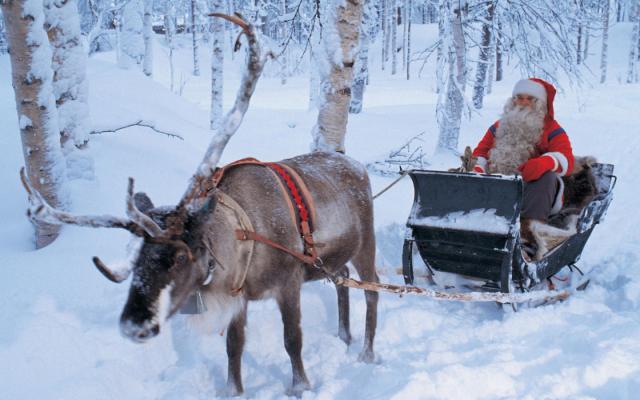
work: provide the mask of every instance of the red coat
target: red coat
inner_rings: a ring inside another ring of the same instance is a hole
[[[532,158],[544,155],[552,156],[560,165],[553,171],[562,176],[570,174],[573,170],[574,158],[571,145],[568,136],[564,130],[554,119],[546,120],[540,140],[536,146],[536,153]],[[479,158],[481,157],[490,162],[489,157],[489,151],[494,147],[495,134],[500,122],[496,121],[487,131],[473,152],[473,156],[479,159],[479,163],[484,162]]]

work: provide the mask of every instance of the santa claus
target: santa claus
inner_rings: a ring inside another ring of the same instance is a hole
[[[491,126],[473,152],[477,160],[474,171],[479,173],[520,174],[525,182],[521,215],[524,229],[533,221],[546,222],[550,215],[560,210],[562,203],[563,183],[561,177],[573,171],[574,157],[569,139],[565,131],[554,118],[553,103],[556,91],[553,85],[541,79],[531,78],[518,81],[513,90],[512,96],[507,101],[501,118]],[[527,242],[528,233],[523,229],[522,239]]]

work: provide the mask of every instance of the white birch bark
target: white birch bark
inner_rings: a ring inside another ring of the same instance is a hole
[[[473,92],[473,104],[476,109],[481,109],[483,106],[483,100],[485,92],[485,87],[487,79],[487,70],[488,68],[491,48],[490,46],[492,39],[491,37],[494,12],[494,3],[487,3],[487,7],[485,17],[485,21],[483,22],[481,43],[479,51],[479,59],[476,68],[476,74]]]
[[[169,52],[170,76],[170,90],[174,93],[175,79],[174,56],[176,27],[175,26],[175,7],[173,3],[169,3],[168,8],[164,17],[165,38]]]
[[[609,17],[610,19],[610,0],[604,0],[603,19],[602,49],[601,53],[600,72],[601,72],[600,83],[605,83],[607,76],[607,67],[608,45]]]
[[[60,139],[57,115],[52,85],[53,73],[51,67],[52,54],[45,31],[42,0],[15,0],[7,2],[0,2],[9,45],[13,84],[20,131],[27,174],[33,185],[51,205],[60,208],[66,206],[67,201],[64,190],[64,159],[60,146]],[[37,248],[44,247],[54,241],[59,232],[59,226],[35,222],[35,243]]]
[[[397,0],[390,0],[391,4],[391,16],[390,20],[391,28],[391,59],[392,65],[391,70],[391,74],[394,75],[397,73],[397,45],[398,17],[398,13]]]
[[[640,0],[636,0],[632,7],[631,14],[635,16],[635,20],[633,27],[631,38],[631,43],[629,55],[628,71],[627,76],[626,83],[633,83],[638,82],[638,54],[635,53],[638,51],[638,43],[640,40]],[[634,18],[629,18],[633,21],[634,21]]]
[[[352,96],[349,108],[350,113],[358,114],[362,111],[363,105],[363,99],[366,86],[368,79],[368,57],[371,38],[370,33],[373,16],[375,11],[371,2],[366,2],[363,9],[362,22],[360,28],[359,48],[354,68],[354,74],[352,90]]]
[[[143,8],[141,0],[129,0],[122,10],[122,19],[120,45],[120,52],[119,67],[127,69],[135,65],[141,64],[144,58],[145,51],[144,44],[143,33],[144,21]]]
[[[193,76],[200,76],[199,58],[199,54],[197,37],[196,20],[196,11],[197,9],[196,4],[196,0],[190,0],[191,12],[191,21],[192,39],[193,61]]]
[[[442,0],[441,10],[446,12],[440,16],[445,19],[443,47],[443,67],[447,68],[447,75],[439,85],[441,89],[439,93],[436,112],[439,129],[439,135],[436,152],[440,153],[457,151],[459,134],[464,102],[464,94],[466,78],[466,52],[462,22],[462,9],[463,2],[455,2],[454,6],[451,0]]]
[[[44,0],[45,26],[52,50],[53,90],[58,116],[61,144],[64,152],[68,155],[76,148],[81,148],[88,142],[91,125],[89,117],[88,94],[88,83],[86,79],[86,68],[87,56],[83,47],[76,1],[72,0],[57,1],[51,0]]]
[[[219,18],[211,18],[212,30],[212,50],[211,73],[211,96],[210,119],[210,129],[216,132],[220,130],[223,117],[223,88],[224,40],[224,21]],[[211,3],[211,12],[224,12],[224,0],[213,0]]]
[[[324,71],[322,87],[324,98],[319,110],[317,122],[313,129],[313,140],[312,149],[318,151],[345,151],[344,141],[348,116],[348,108],[350,104],[354,62],[357,48],[364,0],[352,0],[348,1],[334,0],[330,4],[326,13],[328,20],[324,23],[325,31],[323,35],[325,51],[330,57],[329,71]]]
[[[388,33],[387,5],[390,0],[381,0],[381,10],[380,15],[381,21],[382,43],[381,47],[382,51],[381,56],[381,68],[384,72],[385,68],[386,60],[388,59],[387,52],[388,54],[387,43]]]
[[[143,32],[144,50],[144,54],[143,71],[146,76],[153,76],[153,32],[152,28],[153,6],[154,0],[144,0]]]
[[[413,12],[412,13],[413,7],[413,0],[406,0],[406,5],[407,7],[405,23],[406,25],[406,32],[407,32],[405,45],[406,49],[406,76],[407,80],[410,80],[411,56],[411,32]]]

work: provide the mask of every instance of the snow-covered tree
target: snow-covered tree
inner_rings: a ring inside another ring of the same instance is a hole
[[[88,142],[90,127],[88,99],[88,83],[86,79],[86,54],[83,48],[76,2],[72,0],[44,0],[45,25],[53,53],[52,61],[53,75],[53,91],[58,112],[59,126],[63,150],[68,154],[76,147],[82,147]]]
[[[222,19],[218,18],[211,18],[212,42],[211,79],[211,96],[210,119],[210,129],[216,132],[220,131],[223,115],[223,76],[224,54],[224,23]],[[224,0],[211,0],[211,11],[220,13],[224,12]]]
[[[440,39],[442,46],[442,55],[438,67],[438,99],[436,114],[439,130],[436,152],[453,152],[457,150],[460,125],[464,106],[464,94],[466,82],[466,49],[463,26],[463,13],[466,2],[450,0],[440,0],[440,17],[443,21],[443,27]]]
[[[144,0],[143,30],[144,54],[143,71],[146,76],[153,76],[153,29],[152,25],[153,13],[153,0]]]
[[[193,60],[193,76],[200,76],[199,57],[199,53],[198,46],[196,22],[197,18],[196,13],[198,9],[196,5],[196,0],[190,0],[191,10],[191,28],[192,38]]]
[[[119,65],[124,68],[129,68],[135,64],[142,64],[145,55],[144,30],[144,9],[142,0],[130,0],[123,6],[121,15],[122,23],[121,28],[122,30],[119,43],[120,49]]]
[[[353,70],[359,36],[364,0],[352,0],[348,1],[336,0],[330,0],[325,15],[326,19],[323,25],[323,42],[328,61],[328,68],[321,69],[322,91],[323,98],[319,110],[317,121],[312,133],[314,150],[345,151],[344,142],[348,117],[348,110],[351,98],[351,91],[353,76]]]
[[[602,45],[601,55],[600,72],[601,72],[600,83],[605,83],[607,76],[607,65],[608,43],[609,24],[610,12],[610,0],[603,0],[603,22]]]
[[[481,109],[483,105],[483,100],[486,89],[485,88],[487,80],[487,71],[490,61],[490,57],[492,38],[494,17],[495,5],[493,1],[485,3],[486,11],[482,25],[482,32],[478,59],[474,86],[473,91],[473,104],[476,109]]]
[[[636,0],[633,9],[633,25],[631,39],[631,43],[629,55],[629,63],[626,83],[633,83],[638,82],[638,74],[639,76],[638,67],[638,58],[640,54],[638,54],[639,48],[638,50],[640,39],[640,0]]]
[[[174,2],[168,2],[166,5],[164,20],[165,41],[167,45],[169,52],[170,81],[170,90],[174,92],[175,79],[174,56],[174,51],[176,47],[176,10]]]
[[[351,101],[348,112],[356,114],[362,112],[364,93],[369,74],[368,71],[369,47],[374,35],[375,10],[372,2],[365,2],[363,11],[362,22],[360,26],[360,44],[354,68],[354,72]]]
[[[34,188],[39,191],[50,204],[60,208],[66,206],[66,199],[64,190],[65,164],[60,145],[60,134],[52,84],[53,74],[51,66],[52,54],[44,27],[43,0],[14,0],[0,2],[9,44],[12,73],[12,80],[15,93],[15,100],[27,174]],[[35,223],[36,232],[35,241],[38,248],[46,246],[57,237],[60,226],[40,223]]]

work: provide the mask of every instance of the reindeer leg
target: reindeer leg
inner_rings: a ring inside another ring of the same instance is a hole
[[[292,385],[288,394],[300,397],[304,391],[311,388],[307,377],[304,368],[301,355],[302,345],[302,331],[300,325],[301,318],[300,305],[300,285],[290,281],[279,294],[277,298],[278,305],[281,313],[284,331],[284,342],[286,350],[290,358],[292,367]]]
[[[235,316],[230,323],[227,329],[227,334],[226,347],[228,358],[228,368],[227,393],[231,396],[236,396],[241,395],[244,391],[242,383],[241,368],[241,358],[245,342],[245,334],[244,329],[246,324],[247,308],[245,303],[244,309]]]
[[[365,336],[363,349],[359,356],[359,360],[369,364],[375,362],[375,354],[373,350],[373,344],[377,323],[377,314],[378,292],[365,290],[366,308],[366,317]],[[362,280],[370,282],[380,282],[375,267],[375,250],[374,245],[375,241],[372,236],[369,240],[365,240],[362,248],[358,254],[352,259],[352,262]]]
[[[349,291],[348,287],[336,285],[338,306],[339,326],[339,330],[338,334],[341,340],[343,340],[348,346],[351,344],[352,338],[350,330],[350,322],[349,311],[350,313]],[[347,278],[349,277],[349,271],[346,265],[340,269],[339,274],[341,276]]]

